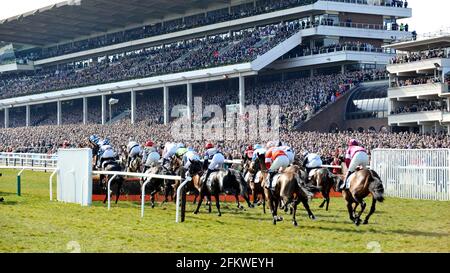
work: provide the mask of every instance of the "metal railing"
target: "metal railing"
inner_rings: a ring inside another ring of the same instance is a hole
[[[55,155],[49,154],[21,153],[10,153],[2,152],[0,155],[0,165],[14,167],[18,166],[23,167],[44,167],[42,168],[51,167],[57,167],[57,157],[55,153]],[[34,168],[37,170],[39,168]],[[41,169],[45,171],[45,169]]]

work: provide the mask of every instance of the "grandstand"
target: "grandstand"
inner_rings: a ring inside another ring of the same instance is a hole
[[[238,104],[242,114],[246,104],[263,102],[284,92],[297,95],[299,100],[274,100],[282,105],[285,116],[295,118],[286,126],[290,129],[299,127],[302,122],[335,101],[336,92],[347,90],[362,80],[354,71],[383,69],[393,57],[394,51],[382,47],[396,40],[412,37],[408,29],[399,28],[396,20],[411,17],[411,8],[390,6],[390,1],[339,1],[288,0],[282,1],[172,1],[163,5],[157,0],[135,1],[119,1],[83,0],[64,2],[3,20],[0,24],[0,38],[2,45],[0,52],[0,106],[5,128],[26,126],[99,123],[106,124],[109,116],[108,99],[120,97],[118,105],[112,106],[112,115],[130,119],[132,124],[150,118],[151,122],[168,124],[170,120],[170,107],[179,104],[187,105],[188,117],[192,114],[193,96],[219,96],[227,99],[205,99],[209,102],[220,101],[227,103],[222,106]],[[310,88],[305,77],[322,81],[330,74],[341,74],[334,81],[315,90]],[[378,71],[365,74],[367,79],[384,74]],[[152,112],[151,117],[142,111]]]
[[[395,131],[409,131],[419,133],[436,133],[443,132],[450,133],[450,47],[450,32],[440,32],[433,36],[424,37],[411,41],[402,42],[390,45],[389,47],[399,51],[399,55],[391,61],[387,68],[390,73],[389,104],[389,125],[393,127]]]

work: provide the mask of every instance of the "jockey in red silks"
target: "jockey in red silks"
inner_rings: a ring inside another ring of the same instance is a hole
[[[244,161],[251,160],[253,158],[254,150],[252,145],[248,145],[244,153]]]
[[[369,164],[369,157],[365,148],[362,147],[357,140],[351,139],[348,143],[348,148],[345,155],[345,163],[348,169],[345,179],[342,184],[337,191],[341,191],[349,188],[349,183],[348,179],[351,175],[351,174],[355,172],[358,167],[361,166],[365,169]]]
[[[268,149],[265,155],[265,159],[266,167],[268,168],[269,172],[269,190],[272,186],[272,182],[273,178],[280,168],[285,168],[289,166],[290,162],[290,161],[285,151],[279,147],[278,147],[273,143],[275,142],[269,142],[267,145],[267,149]]]

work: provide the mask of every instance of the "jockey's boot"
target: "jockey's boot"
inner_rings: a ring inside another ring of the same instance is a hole
[[[269,189],[272,189],[272,185],[274,176],[278,173],[276,172],[270,172],[269,175]]]
[[[204,183],[207,183],[208,180],[210,175],[213,171],[213,170],[208,169],[206,174],[205,177]]]
[[[338,192],[341,192],[346,189],[347,181],[349,177],[350,177],[353,172],[349,171],[348,171],[346,176],[342,183],[339,187]]]

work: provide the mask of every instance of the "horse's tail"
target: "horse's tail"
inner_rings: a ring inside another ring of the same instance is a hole
[[[369,185],[369,190],[371,193],[374,199],[379,202],[383,202],[384,200],[384,188],[381,180],[379,176],[374,171],[370,171],[370,172],[372,179],[371,183]]]

